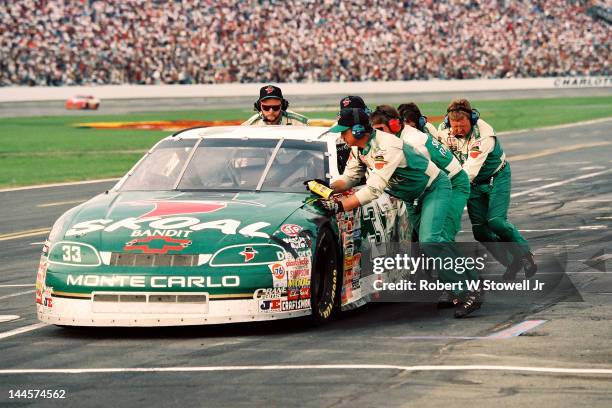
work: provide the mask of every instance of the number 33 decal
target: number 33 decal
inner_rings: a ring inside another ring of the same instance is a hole
[[[63,245],[62,247],[63,255],[63,261],[74,262],[81,262],[81,248],[78,246]]]

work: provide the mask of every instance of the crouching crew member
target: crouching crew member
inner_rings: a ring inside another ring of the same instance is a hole
[[[503,278],[512,281],[520,269],[524,269],[526,277],[532,277],[538,269],[526,240],[507,219],[511,189],[511,169],[501,145],[492,127],[480,118],[479,112],[471,107],[470,103],[465,99],[456,99],[449,104],[444,122],[440,125],[438,134],[460,161],[471,182],[471,191],[467,206],[475,239],[485,245],[499,262],[508,267]],[[502,242],[513,244],[497,245]]]
[[[268,85],[261,88],[259,98],[254,104],[254,110],[258,112],[241,125],[246,126],[285,125],[302,126],[308,126],[308,118],[287,109],[290,103],[284,98],[280,88],[272,85]]]
[[[461,219],[470,194],[470,184],[469,179],[461,164],[449,149],[430,134],[417,130],[413,125],[414,121],[401,121],[399,112],[389,105],[382,105],[377,107],[370,117],[373,128],[391,132],[399,136],[402,140],[435,164],[440,169],[444,171],[450,179],[452,190],[450,207],[443,231],[444,238],[448,241],[454,241],[457,234],[461,229]],[[407,205],[412,224],[418,231],[419,220],[414,214],[414,205]]]

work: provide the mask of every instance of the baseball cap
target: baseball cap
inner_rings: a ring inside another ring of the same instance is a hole
[[[266,86],[265,86],[260,89],[260,93],[259,100],[263,100],[273,98],[284,100],[282,92],[280,88],[272,85],[268,85]]]
[[[344,109],[357,108],[362,109],[367,111],[368,109],[365,103],[361,97],[357,96],[352,96],[350,95],[345,97],[340,100],[340,110]]]
[[[328,130],[333,133],[340,133],[346,130],[351,128],[355,125],[361,125],[367,128],[369,125],[369,118],[366,112],[362,109],[356,108],[350,109],[341,109],[338,119],[337,124]]]

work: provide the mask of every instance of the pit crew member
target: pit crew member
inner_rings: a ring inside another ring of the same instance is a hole
[[[259,98],[254,104],[254,110],[258,112],[251,117],[241,125],[250,126],[283,125],[304,126],[308,126],[308,119],[304,116],[287,109],[290,103],[283,97],[282,90],[278,87],[272,85],[268,85],[261,88]]]
[[[532,277],[538,269],[527,241],[507,218],[511,189],[511,170],[500,142],[492,127],[480,117],[479,112],[473,108],[467,99],[456,99],[449,104],[444,122],[440,125],[438,135],[454,152],[468,176],[471,183],[471,192],[467,205],[473,233],[476,240],[483,243],[491,252],[498,261],[508,268],[502,277],[507,280],[513,280],[520,269],[524,269],[527,278]],[[502,242],[512,244],[498,245]]]
[[[437,129],[432,123],[428,122],[427,117],[422,114],[418,106],[413,102],[408,103],[400,104],[397,109],[399,113],[401,119],[404,124],[407,124],[412,127],[437,139]]]

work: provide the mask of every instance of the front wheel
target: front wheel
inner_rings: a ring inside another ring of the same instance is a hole
[[[339,294],[340,282],[338,270],[338,259],[334,235],[328,227],[322,227],[319,232],[315,249],[314,262],[311,275],[311,297],[312,319],[314,323],[320,324],[329,321],[332,317],[337,307]]]

